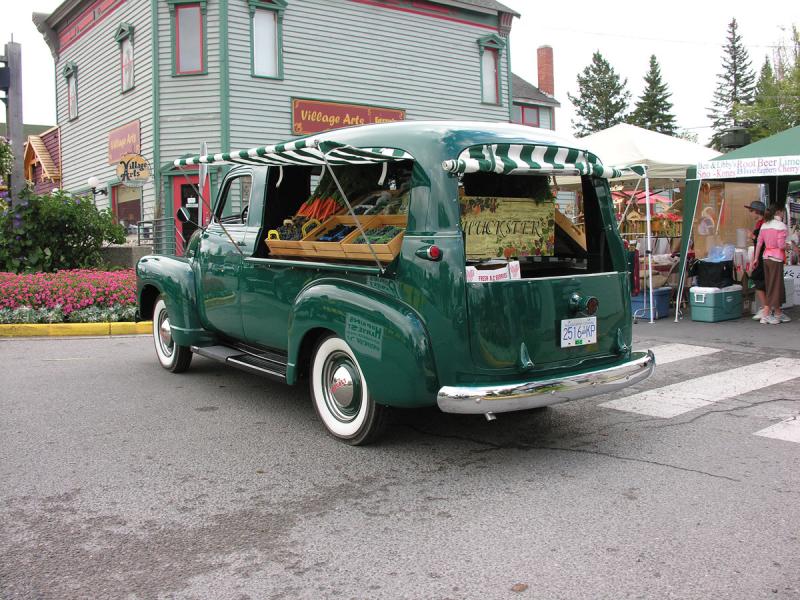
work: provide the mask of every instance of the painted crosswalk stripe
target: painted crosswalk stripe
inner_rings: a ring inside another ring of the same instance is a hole
[[[756,435],[792,442],[800,443],[800,416],[795,416],[754,433]]]
[[[744,366],[688,380],[599,404],[603,407],[661,418],[671,418],[686,412],[766,387],[791,380],[800,377],[800,360],[785,358],[778,358]]]
[[[656,366],[663,365],[690,358],[694,358],[722,351],[720,349],[679,343],[671,343],[652,348],[656,358]]]

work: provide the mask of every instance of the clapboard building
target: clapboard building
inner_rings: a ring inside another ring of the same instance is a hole
[[[127,222],[164,216],[170,219],[191,192],[186,173],[172,169],[172,159],[199,151],[205,141],[209,152],[268,144],[330,128],[380,120],[459,119],[509,121],[513,110],[508,38],[516,12],[493,0],[65,0],[51,15],[34,14],[34,20],[51,49],[55,63],[62,186],[69,191],[86,192],[93,177],[98,206],[110,205],[119,219]],[[115,174],[121,155],[141,154],[152,166],[153,177],[140,188],[123,186]],[[217,182],[212,171],[211,188]]]

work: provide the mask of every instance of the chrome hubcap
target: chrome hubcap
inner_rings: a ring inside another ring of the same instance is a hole
[[[322,387],[326,405],[330,413],[339,421],[345,423],[353,421],[360,412],[362,400],[362,388],[357,368],[348,354],[340,352],[334,352],[327,358],[322,371]]]
[[[351,405],[354,399],[354,387],[352,373],[344,366],[339,366],[332,375],[332,381],[330,387],[330,394],[338,406],[345,409]]]
[[[166,312],[163,310],[159,317],[158,332],[160,345],[163,353],[167,356],[171,356],[174,349],[174,345],[171,334],[171,328],[169,318]]]

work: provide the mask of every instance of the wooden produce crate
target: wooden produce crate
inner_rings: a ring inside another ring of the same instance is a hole
[[[302,241],[307,244],[312,244],[313,248],[313,256],[324,258],[344,259],[346,256],[342,246],[342,242],[334,242],[318,241],[318,238],[341,225],[350,226],[356,226],[354,217],[347,215],[336,215],[328,219],[305,236]],[[365,229],[377,217],[365,216],[359,216],[359,221]],[[359,231],[357,230],[348,234],[348,237]]]
[[[268,237],[274,232],[270,231],[267,238],[266,243],[270,251],[270,256],[277,257],[281,256],[296,257],[312,257],[316,255],[312,243],[302,240],[282,240]],[[319,226],[319,222],[315,220],[311,220],[303,226],[303,230],[307,233]]]
[[[371,244],[375,254],[381,262],[391,262],[399,254],[407,222],[407,215],[379,215],[373,217],[371,223],[363,225],[365,231],[386,226],[393,226],[400,227],[404,229],[386,244]],[[357,230],[347,237],[342,243],[342,247],[347,258],[362,261],[374,261],[373,255],[368,244],[355,242],[361,237],[361,232]]]

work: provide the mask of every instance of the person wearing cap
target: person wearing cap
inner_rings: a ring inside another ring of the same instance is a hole
[[[764,277],[763,264],[760,257],[754,253],[750,278],[753,283],[757,300],[761,307],[752,318],[759,321],[767,315],[766,308],[766,289]],[[752,233],[752,237],[753,245],[756,246],[758,238],[761,228],[764,223],[765,203],[758,201],[754,201],[745,206],[755,222],[755,227]]]

